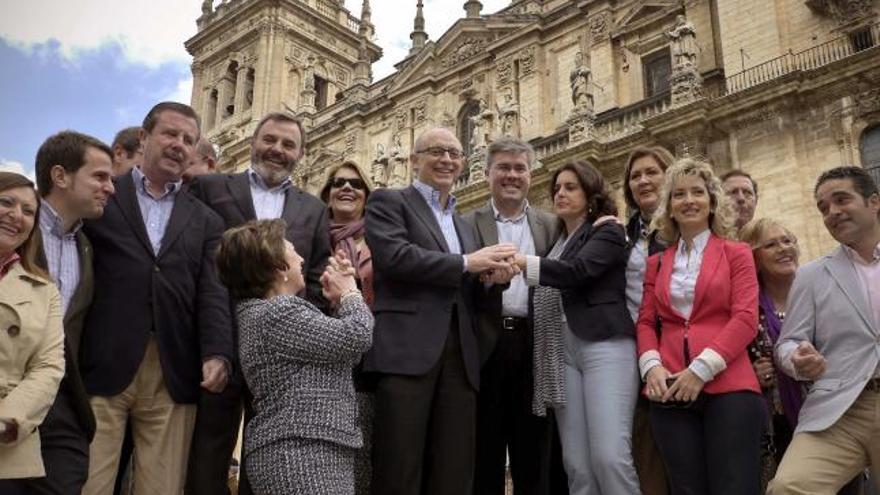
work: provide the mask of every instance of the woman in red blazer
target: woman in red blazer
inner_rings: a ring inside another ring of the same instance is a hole
[[[661,204],[654,218],[655,225],[670,247],[649,258],[637,329],[640,372],[646,383],[644,392],[651,402],[650,418],[659,449],[667,468],[673,494],[716,495],[746,495],[759,493],[760,439],[765,413],[758,382],[748,357],[747,348],[757,332],[758,285],[752,254],[748,245],[727,239],[731,224],[731,214],[719,181],[708,164],[685,158],[667,170]]]

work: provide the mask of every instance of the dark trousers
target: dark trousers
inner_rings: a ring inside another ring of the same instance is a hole
[[[665,467],[656,444],[649,417],[649,401],[640,395],[637,401],[633,424],[632,447],[633,460],[639,479],[642,495],[669,495],[669,489]]]
[[[477,411],[477,438],[474,493],[481,495],[503,495],[505,491],[505,468],[508,454],[515,495],[537,495],[550,493],[550,458],[553,428],[550,418],[534,416],[531,412],[532,370],[532,352],[527,326],[524,319],[521,324],[512,329],[502,331],[491,356],[481,369],[481,381]]]
[[[760,458],[761,436],[766,419],[765,405],[762,396],[752,392],[732,392],[720,394],[703,394],[697,404],[689,408],[663,408],[652,402],[650,412],[650,419],[654,434],[669,477],[672,495],[758,495],[760,491]]]
[[[475,453],[476,392],[467,379],[458,331],[454,323],[440,358],[424,376],[408,376],[387,374],[379,376],[377,385],[373,451],[373,469],[372,492],[378,495],[469,495],[472,490]]]
[[[41,452],[46,473],[46,477],[23,480],[19,484],[25,490],[21,493],[45,495],[78,495],[87,479],[89,463],[89,440],[72,405],[66,382],[62,382],[53,405],[39,429]],[[7,493],[0,487],[0,493]]]
[[[229,493],[227,482],[231,460],[238,436],[242,413],[243,380],[236,376],[221,393],[213,393],[201,388],[190,452],[185,493],[193,495],[224,495]]]

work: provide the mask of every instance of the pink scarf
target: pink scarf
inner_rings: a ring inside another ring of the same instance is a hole
[[[352,265],[356,268],[358,277],[361,283],[361,289],[368,306],[372,307],[373,298],[372,283],[372,273],[371,254],[369,248],[365,243],[359,250],[357,240],[364,236],[364,219],[362,218],[356,221],[348,223],[341,223],[331,222],[330,227],[331,242],[333,247],[334,253],[338,250],[342,250],[347,258],[352,261]]]

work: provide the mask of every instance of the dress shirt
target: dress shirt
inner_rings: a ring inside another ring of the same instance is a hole
[[[875,329],[880,329],[880,243],[874,248],[873,257],[869,262],[864,260],[857,252],[847,246],[843,246],[844,251],[848,256],[852,262],[857,274],[857,278],[865,295],[868,306],[874,319],[873,322]],[[880,377],[880,366],[875,370],[874,377]]]
[[[440,192],[432,187],[418,180],[414,180],[413,185],[426,201],[439,225],[447,246],[450,253],[461,254],[461,247],[457,232],[453,221],[453,217],[455,210],[456,200],[454,196],[449,193],[446,208],[443,208],[440,202]]]
[[[135,167],[132,172],[138,203],[152,248],[156,256],[160,251],[163,237],[172,212],[176,196],[180,189],[182,181],[167,183],[163,194],[156,196],[149,190],[150,182],[143,174],[139,167]]]
[[[639,219],[639,234],[638,238],[634,240],[626,268],[626,287],[625,292],[628,310],[634,322],[638,320],[638,314],[643,295],[643,289],[647,259],[649,255],[649,243],[646,226],[640,216]]]
[[[252,167],[247,170],[248,175],[253,204],[257,220],[274,219],[281,218],[285,202],[287,190],[293,185],[289,177],[276,187],[269,187],[263,179]]]
[[[492,201],[492,208],[498,233],[498,242],[503,243],[511,243],[517,246],[519,252],[526,255],[535,255],[535,248],[527,218],[527,212],[530,207],[526,200],[522,210],[515,218],[505,218],[497,209]],[[502,294],[502,316],[528,317],[528,288],[522,276],[516,276],[510,280],[509,287]]]
[[[68,305],[76,290],[80,279],[80,265],[76,234],[82,226],[82,221],[78,221],[69,232],[63,232],[63,220],[47,201],[41,201],[39,223],[43,239],[43,248],[49,272],[58,289],[62,299],[62,314],[66,313]]]

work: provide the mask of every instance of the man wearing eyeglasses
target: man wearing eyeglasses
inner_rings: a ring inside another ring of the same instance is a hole
[[[200,176],[191,183],[192,192],[222,217],[226,230],[256,219],[284,219],[287,225],[286,239],[293,243],[297,252],[304,260],[303,270],[306,278],[306,299],[320,307],[326,307],[326,302],[322,296],[320,278],[330,254],[330,244],[327,207],[319,199],[293,185],[290,175],[304,155],[306,139],[305,131],[300,121],[284,113],[269,113],[258,123],[251,141],[251,167],[243,173]],[[227,477],[230,460],[236,443],[242,408],[242,398],[249,396],[236,362],[236,371],[225,390],[219,394],[203,393],[199,404],[188,472],[187,493],[195,495],[213,495],[227,493]],[[252,493],[242,464],[239,489],[240,495],[248,495]],[[249,400],[245,400],[245,423],[251,418]]]
[[[515,244],[501,244],[479,249],[473,229],[455,211],[455,197],[450,193],[463,168],[461,144],[451,131],[439,127],[427,131],[416,140],[410,162],[419,173],[411,186],[401,189],[381,189],[372,193],[367,203],[365,221],[366,239],[373,256],[375,303],[374,346],[364,357],[364,371],[377,373],[372,492],[388,495],[429,493],[433,494],[466,495],[472,493],[476,415],[476,392],[479,386],[479,358],[476,335],[475,304],[483,286],[475,275],[493,270],[493,282],[507,282],[514,275],[509,260],[517,251]]]

